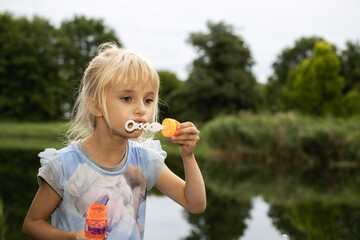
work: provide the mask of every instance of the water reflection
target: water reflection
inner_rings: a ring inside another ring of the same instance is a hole
[[[230,196],[222,195],[223,196],[217,194],[210,189],[207,189],[207,210],[202,214],[196,215],[186,212],[185,216],[187,220],[192,226],[192,230],[189,236],[183,239],[189,240],[198,239],[221,239],[225,240],[232,239],[237,239],[242,236],[246,228],[245,219],[249,218],[249,212],[251,208],[251,202],[249,201],[239,200]]]
[[[191,232],[191,227],[189,223],[184,219],[183,215],[184,211],[182,207],[167,197],[151,195],[147,197],[146,221],[145,228],[145,238],[150,240],[155,239],[177,240],[186,237]]]
[[[359,205],[352,206],[348,204],[340,203],[316,202],[311,201],[307,202],[300,202],[290,206],[279,205],[275,204],[271,206],[269,214],[272,219],[274,224],[279,231],[287,232],[292,240],[313,239],[326,239],[330,240],[347,239],[349,240],[360,239],[360,209]]]
[[[233,239],[250,240],[253,232],[257,231],[261,235],[265,235],[260,239],[269,239],[271,234],[279,239],[285,234],[292,240],[314,239],[319,240],[346,239],[360,239],[360,192],[358,187],[360,183],[360,172],[358,168],[335,168],[325,169],[290,167],[285,169],[262,164],[240,164],[198,159],[207,184],[207,209],[203,214],[195,215],[183,211],[162,218],[160,214],[170,214],[161,202],[158,211],[159,215],[165,222],[157,229],[177,229],[179,233],[174,239],[193,240],[198,239],[221,240]],[[1,150],[0,179],[0,195],[5,204],[7,239],[25,239],[20,232],[23,219],[37,189],[36,176],[39,165],[37,154],[40,150]],[[179,174],[183,176],[181,160],[172,156],[166,163]],[[258,196],[262,196],[260,220],[254,212],[259,205],[259,200]],[[254,221],[260,221],[254,227]],[[178,218],[184,219],[179,224]],[[145,235],[148,239],[152,239],[149,235]],[[146,227],[158,228],[150,225]]]
[[[246,222],[247,228],[244,234],[240,239],[243,240],[255,240],[264,239],[264,236],[266,236],[266,240],[284,240],[288,239],[285,234],[281,234],[274,226],[271,219],[268,215],[269,211],[269,204],[264,201],[261,197],[256,197],[252,199],[252,208],[250,214],[250,218]]]

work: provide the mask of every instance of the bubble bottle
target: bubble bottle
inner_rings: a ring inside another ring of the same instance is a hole
[[[90,205],[87,213],[85,231],[85,237],[92,239],[103,239],[105,238],[107,222],[107,210],[105,205],[99,203],[95,203],[95,204]]]
[[[126,131],[131,132],[135,130],[149,130],[153,132],[157,132],[161,130],[163,136],[166,137],[171,137],[175,135],[177,128],[180,124],[179,122],[175,120],[170,118],[167,118],[163,120],[162,124],[155,122],[150,124],[148,123],[142,124],[144,123],[137,123],[133,120],[129,120],[125,123],[125,127]]]

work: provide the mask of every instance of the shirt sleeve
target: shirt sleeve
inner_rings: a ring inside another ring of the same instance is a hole
[[[61,183],[63,182],[63,173],[60,155],[56,149],[50,148],[52,149],[47,149],[39,154],[41,166],[38,173],[37,177],[37,181],[39,185],[44,181],[48,183],[54,191],[62,197],[63,197],[64,188],[63,187]]]
[[[149,139],[143,143],[143,148],[147,151],[149,164],[147,178],[147,190],[151,189],[157,182],[159,178],[162,171],[165,159],[167,157],[167,153],[161,148],[161,144],[159,140],[151,140]]]

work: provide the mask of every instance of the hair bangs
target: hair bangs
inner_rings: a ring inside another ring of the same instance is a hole
[[[151,86],[155,87],[157,92],[159,87],[159,78],[157,73],[155,69],[144,59],[137,55],[133,53],[125,50],[121,57],[118,67],[114,73],[112,84],[110,87],[114,89],[120,85],[125,88],[130,87],[135,85],[146,86]]]

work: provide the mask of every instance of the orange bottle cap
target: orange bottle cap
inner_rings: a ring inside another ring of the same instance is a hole
[[[175,135],[177,128],[180,124],[179,122],[175,120],[170,118],[163,119],[162,126],[167,127],[162,130],[162,135],[165,137],[171,137]]]
[[[88,211],[87,216],[94,219],[106,219],[107,217],[107,210],[105,205],[99,203],[95,203],[95,204],[90,205]]]

